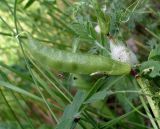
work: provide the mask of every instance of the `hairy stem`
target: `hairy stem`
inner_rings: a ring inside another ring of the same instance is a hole
[[[152,111],[154,115],[156,120],[159,127],[160,129],[160,109],[156,101],[156,99],[155,101],[152,97],[155,95],[153,94],[151,90],[151,86],[148,80],[140,77],[137,77],[137,81],[142,90],[145,94],[149,94],[153,95],[153,96],[146,96],[147,99]]]

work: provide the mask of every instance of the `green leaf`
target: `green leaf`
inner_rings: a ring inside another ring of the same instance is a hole
[[[160,46],[159,44],[156,48],[151,50],[149,57],[149,59],[159,60],[160,62]]]
[[[92,95],[96,93],[98,89],[102,86],[103,81],[105,80],[104,76],[103,78],[98,79],[92,87],[88,92],[85,98],[85,100],[90,99],[88,98],[92,97]]]
[[[26,9],[32,5],[35,1],[36,0],[28,0],[27,4],[25,5],[24,9]]]
[[[84,92],[80,91],[78,91],[73,100],[73,103],[67,106],[66,107],[64,111],[64,113],[59,124],[57,125],[56,129],[61,129],[65,128],[66,129],[70,129],[72,125],[73,121],[74,123],[74,117],[75,119],[78,115],[79,117],[79,110],[81,106],[83,103],[85,96]]]
[[[40,98],[36,96],[35,95],[28,92],[18,87],[6,82],[2,81],[0,81],[0,86],[2,86],[6,88],[10,89],[19,93],[23,95],[24,95],[28,96],[37,100],[41,99]]]
[[[7,65],[2,62],[0,62],[0,66],[9,70],[12,72],[13,72],[19,76],[27,80],[30,80],[30,76],[29,72],[25,71],[24,72],[24,68],[23,71],[21,71],[15,68],[14,69],[12,65],[12,67]],[[20,66],[17,67],[20,68]]]
[[[109,89],[118,82],[119,85],[119,81],[120,81],[125,77],[121,76],[120,77],[114,76],[113,76],[106,79],[107,78],[101,78],[98,80],[97,81],[92,87],[93,88],[89,91],[87,96],[85,100],[87,100],[83,103],[87,104],[85,103],[91,103],[96,102],[102,100],[106,97],[114,93]],[[97,92],[97,90],[100,88],[104,89],[102,90]]]
[[[29,97],[38,101],[43,102],[43,101],[40,97],[33,94],[27,91],[25,91],[25,90],[18,87],[7,82],[1,81],[0,82],[0,87],[3,87],[9,89],[13,91],[21,94]],[[58,106],[52,105],[54,108],[61,110]],[[50,102],[49,104],[51,105]]]
[[[72,121],[74,120],[71,119],[66,119],[60,122],[60,124],[55,128],[58,129],[70,129],[72,125]]]
[[[115,93],[116,92],[121,91],[126,91],[131,90],[129,91],[134,91],[136,90],[134,85],[133,87],[132,78],[133,80],[133,78],[129,76],[124,76],[124,77],[117,81],[113,88],[114,88]],[[132,93],[126,93],[128,92],[124,93],[126,92],[120,94],[118,93],[115,94],[118,101],[125,111],[128,112],[133,108],[128,104],[128,101],[129,101],[133,102],[132,101],[138,98],[138,94]],[[127,102],[126,100],[127,100],[128,100]]]
[[[89,29],[92,29],[90,28],[92,27],[88,28],[89,21],[88,24],[86,23],[81,24],[83,23],[76,23],[72,24],[72,29],[77,33],[78,37],[82,40],[82,39],[86,41],[93,41],[93,36],[92,38],[91,33]]]
[[[98,92],[93,95],[86,101],[85,100],[85,104],[90,103],[96,102],[100,100],[103,100],[106,96],[108,92],[105,90]]]
[[[19,129],[18,125],[14,122],[7,122],[3,123],[0,123],[0,129]]]
[[[141,64],[140,69],[141,74],[148,75],[150,76],[148,77],[154,78],[158,76],[160,76],[160,61],[156,61],[150,60],[148,61],[147,61]]]

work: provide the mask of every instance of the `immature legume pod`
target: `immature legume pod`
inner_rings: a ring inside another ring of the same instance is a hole
[[[127,74],[130,72],[131,68],[132,67],[128,64],[116,61],[110,58],[98,55],[94,55],[78,53],[74,53],[62,50],[51,48],[49,47],[36,42],[31,42],[27,44],[27,47],[33,56],[41,62],[41,63],[60,71],[73,73],[84,74],[90,74],[96,72],[104,72],[109,75],[118,75]]]

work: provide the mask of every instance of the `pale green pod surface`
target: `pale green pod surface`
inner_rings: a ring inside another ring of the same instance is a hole
[[[118,75],[127,74],[130,72],[131,68],[129,64],[119,62],[107,57],[96,55],[92,55],[79,53],[75,53],[69,52],[62,50],[51,48],[47,46],[34,42],[35,43],[31,42],[27,44],[27,47],[31,53],[33,57],[34,57],[40,61],[41,63],[60,71],[73,73],[84,74],[90,74],[96,72],[105,72],[106,74],[113,75]]]

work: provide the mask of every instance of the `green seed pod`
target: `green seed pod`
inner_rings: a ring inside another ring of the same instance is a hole
[[[96,72],[104,72],[109,75],[116,75],[127,74],[130,72],[131,68],[128,64],[113,60],[110,58],[98,55],[93,55],[78,53],[74,53],[62,50],[51,48],[47,46],[34,42],[35,43],[31,42],[27,44],[27,47],[30,52],[31,52],[32,56],[36,58],[39,61],[48,66],[60,71],[73,73],[84,74],[90,74]]]

